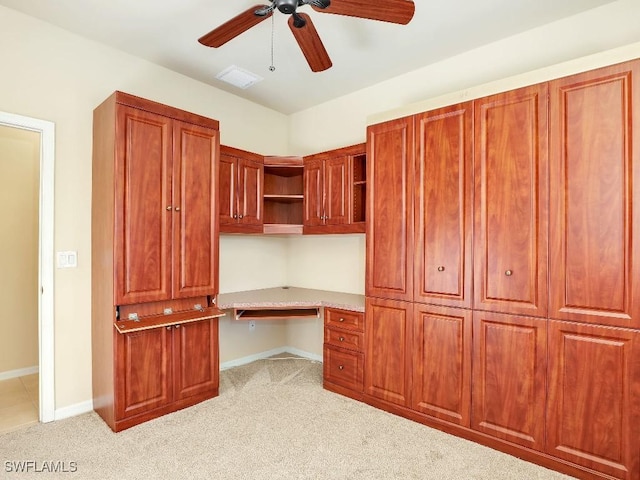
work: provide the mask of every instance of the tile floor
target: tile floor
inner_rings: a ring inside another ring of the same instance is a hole
[[[39,376],[36,372],[36,374],[0,381],[0,433],[17,429],[30,424],[37,423],[39,419]]]

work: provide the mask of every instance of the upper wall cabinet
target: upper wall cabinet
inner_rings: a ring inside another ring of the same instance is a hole
[[[413,215],[414,193],[414,117],[406,117],[381,124],[369,126],[367,132],[367,186],[366,289],[366,296],[413,301]]]
[[[636,61],[612,66],[550,82],[551,121],[550,150],[552,168],[550,174],[551,221],[550,226],[551,280],[550,316],[559,319],[640,328],[640,234],[640,201],[636,192],[640,181],[640,128],[632,121],[640,119],[640,62]]]
[[[116,265],[115,304],[119,305],[216,294],[218,277],[216,203],[217,173],[215,168],[219,147],[218,131],[210,125],[196,125],[131,106],[116,104],[114,137],[109,137],[115,154],[115,259]]]
[[[540,84],[480,99],[474,102],[475,122],[475,200],[474,257],[474,308],[478,309],[543,317],[547,315],[548,179],[548,165],[547,84]]]
[[[468,102],[416,115],[416,132],[415,241],[415,301],[450,306],[471,307],[472,238],[471,233],[472,224],[473,132],[473,102]]]
[[[366,162],[365,143],[309,156],[304,158],[304,233],[364,233],[365,229]]]
[[[225,146],[220,146],[220,174],[219,191],[220,207],[219,211],[220,231],[224,233],[261,233],[263,228],[263,179],[264,169],[262,156],[249,152]]]

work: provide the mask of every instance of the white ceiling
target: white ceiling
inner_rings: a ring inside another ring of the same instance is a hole
[[[86,37],[119,49],[285,114],[293,113],[482,45],[614,1],[610,0],[416,0],[415,17],[406,26],[316,12],[306,5],[298,10],[309,14],[333,62],[333,67],[324,72],[312,73],[289,29],[286,16],[278,12],[274,13],[275,71],[270,73],[272,20],[268,19],[217,49],[200,45],[198,38],[236,15],[261,1],[250,0],[0,0],[0,4],[46,21]],[[245,91],[215,79],[216,74],[233,64],[264,77],[263,81]]]

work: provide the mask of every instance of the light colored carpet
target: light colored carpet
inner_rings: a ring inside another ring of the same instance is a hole
[[[221,372],[221,396],[190,408],[115,434],[93,413],[0,435],[0,478],[131,479],[189,479],[260,480],[293,479],[352,480],[435,479],[440,480],[565,479],[569,477],[379,410],[322,389],[322,365],[303,359],[263,360]],[[26,461],[77,463],[77,473],[8,473],[7,462]]]

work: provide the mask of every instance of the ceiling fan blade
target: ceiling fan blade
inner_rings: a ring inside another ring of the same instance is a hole
[[[318,12],[331,13],[335,14],[375,20],[386,22],[406,25],[410,22],[414,15],[415,9],[415,5],[413,1],[409,0],[331,0],[330,6],[323,9],[313,5],[312,8]]]
[[[288,21],[289,26],[309,65],[313,72],[318,72],[326,70],[333,65],[326,50],[309,16],[303,13],[297,13],[296,16],[292,15]],[[295,24],[300,22],[300,20],[304,21],[304,26],[296,28]]]
[[[255,10],[269,9],[270,7],[266,5],[255,5],[226,22],[197,40],[203,45],[211,47],[219,47],[254,26],[268,18],[272,15],[272,10],[263,16],[255,15]]]

